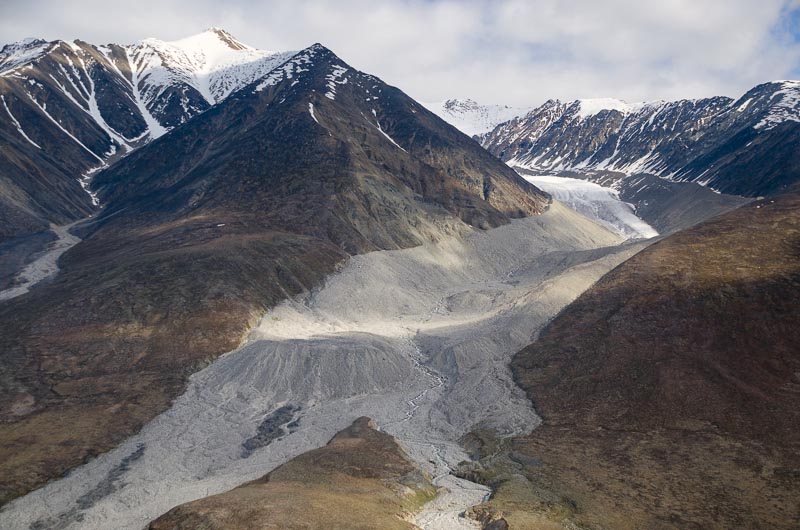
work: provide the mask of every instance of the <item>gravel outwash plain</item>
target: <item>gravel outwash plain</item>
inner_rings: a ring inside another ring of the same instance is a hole
[[[166,411],[123,444],[44,487],[8,504],[0,514],[0,527],[11,529],[46,528],[137,529],[179,504],[221,492],[260,477],[299,454],[321,446],[359,417],[370,416],[381,430],[396,437],[411,457],[446,491],[416,518],[421,528],[462,528],[470,523],[457,515],[485,498],[487,489],[448,474],[459,461],[468,458],[456,441],[476,427],[492,428],[504,436],[524,434],[540,423],[524,392],[514,384],[508,364],[512,355],[528,344],[543,325],[608,271],[641,249],[648,243],[623,244],[621,237],[554,201],[547,212],[503,226],[404,250],[374,252],[354,257],[320,289],[303,298],[285,302],[267,313],[244,346],[227,354],[191,378],[187,391]],[[243,444],[257,436],[266,419],[284,406],[278,437],[262,436],[252,450],[242,451]],[[91,491],[92,502],[75,505]]]

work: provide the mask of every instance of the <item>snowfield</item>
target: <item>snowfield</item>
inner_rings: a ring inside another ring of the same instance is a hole
[[[261,476],[300,453],[322,445],[359,416],[370,416],[385,431],[397,437],[415,461],[432,474],[443,493],[419,514],[416,522],[424,529],[479,528],[459,514],[488,496],[488,489],[448,474],[458,462],[467,458],[456,441],[479,424],[508,436],[528,432],[540,422],[523,392],[513,382],[508,364],[512,355],[527,344],[548,320],[608,271],[643,247],[645,243],[623,244],[623,238],[555,201],[547,213],[484,232],[480,231],[407,250],[376,252],[354,257],[319,290],[302,299],[287,301],[267,313],[246,344],[192,376],[187,390],[171,407],[118,447],[40,489],[7,505],[0,515],[0,527],[7,529],[49,528],[64,529],[138,529],[178,504],[227,490]],[[275,441],[258,438],[259,428],[268,421],[280,422],[287,434]]]
[[[660,234],[645,221],[637,217],[632,206],[620,199],[617,191],[586,180],[553,176],[534,176],[522,175],[525,179],[554,197],[579,213],[597,221],[627,238],[651,238]]]

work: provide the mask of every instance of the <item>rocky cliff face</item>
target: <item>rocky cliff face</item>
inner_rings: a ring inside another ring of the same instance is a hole
[[[500,125],[480,138],[481,144],[510,165],[541,173],[564,171],[613,171],[627,174],[648,173],[674,180],[696,182],[725,193],[751,197],[779,193],[800,179],[800,81],[780,81],[757,86],[737,100],[722,97],[694,100],[629,104],[616,100],[581,100],[565,103],[552,100],[526,114]]]

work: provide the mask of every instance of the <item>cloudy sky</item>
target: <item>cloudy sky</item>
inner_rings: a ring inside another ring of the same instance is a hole
[[[211,26],[223,27],[246,43],[263,49],[282,50],[298,49],[320,41],[353,66],[376,75],[422,101],[437,101],[452,97],[469,97],[482,102],[532,106],[550,98],[617,97],[631,101],[717,95],[737,96],[755,84],[772,79],[800,78],[800,0],[301,0],[279,1],[229,0],[143,0],[123,2],[108,0],[2,0],[0,7],[0,41],[11,42],[25,37],[80,38],[94,43],[133,42],[148,36],[169,40],[191,35]]]

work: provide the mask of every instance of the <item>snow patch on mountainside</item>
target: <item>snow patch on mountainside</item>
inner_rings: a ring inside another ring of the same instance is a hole
[[[254,92],[260,92],[266,88],[277,84],[286,79],[291,79],[301,73],[309,71],[309,68],[312,63],[314,58],[322,47],[315,45],[295,54],[290,54],[289,59],[270,71],[268,75],[264,76],[261,82],[255,87]]]
[[[41,104],[31,96],[28,94],[30,100],[41,112],[47,118],[60,130],[88,153],[102,163],[104,159],[93,151],[67,130],[47,111],[47,104],[45,103]]]
[[[344,75],[348,69],[341,65],[333,65],[330,73],[326,77],[328,92],[324,95],[331,100],[335,100],[336,92],[336,86],[346,84],[348,79]]]
[[[319,124],[319,122],[317,118],[316,119],[315,111],[313,103],[308,102],[308,106],[310,115],[315,122]]]
[[[121,135],[110,126],[103,117],[97,101],[95,85],[86,61],[82,57],[84,52],[77,42],[68,42],[67,44],[73,51],[77,60],[80,64],[81,69],[85,75],[81,76],[75,63],[67,56],[74,78],[68,72],[64,71],[65,76],[76,89],[80,86],[78,92],[84,99],[86,107],[80,104],[77,104],[85,110],[97,125],[106,132],[111,139],[125,151],[129,150],[128,140]],[[116,153],[116,148],[112,143],[111,150],[103,156],[110,156]],[[70,93],[63,88],[65,95]]]
[[[401,150],[405,152],[407,151],[402,147],[390,136],[382,129],[379,122],[376,125],[377,130],[390,142],[395,146]]]
[[[632,103],[628,103],[622,100],[611,98],[595,98],[591,99],[585,99],[577,100],[579,108],[577,115],[583,119],[600,113],[604,111],[610,111],[615,110],[624,114],[635,113],[650,103],[644,102]]]
[[[5,75],[10,73],[18,67],[26,65],[42,55],[46,52],[50,44],[42,39],[28,38],[4,46],[0,52],[0,75]]]
[[[21,126],[19,122],[13,115],[7,105],[4,96],[0,95],[0,100],[2,100],[3,105],[5,109],[12,121],[20,135],[31,144],[37,148],[41,149],[41,147],[30,138],[24,131]]]

